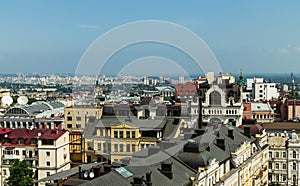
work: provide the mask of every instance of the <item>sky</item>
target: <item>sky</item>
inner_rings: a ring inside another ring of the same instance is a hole
[[[76,0],[72,1],[50,0],[41,1],[37,0],[12,0],[0,2],[0,73],[16,73],[20,72],[31,73],[74,73],[81,58],[87,48],[98,38],[110,30],[127,23],[146,20],[158,20],[167,21],[181,25],[198,35],[210,48],[224,72],[237,73],[242,69],[246,73],[299,73],[300,65],[300,1],[292,0],[283,1],[275,0],[268,0],[240,1],[236,0],[218,1],[214,0],[208,1],[186,1],[164,0],[142,1],[138,0],[124,1]],[[106,68],[107,71],[120,72],[121,68],[125,72],[130,71],[118,66],[118,61],[131,57],[131,62],[137,63],[141,57],[153,56],[155,51],[159,51],[157,55],[162,58],[151,58],[146,61],[154,60],[153,64],[158,66],[157,73],[164,73],[167,67],[169,70],[168,60],[160,63],[159,61],[169,55],[162,54],[165,50],[170,52],[169,47],[155,46],[151,45],[134,50],[134,47],[116,58],[117,62]],[[175,58],[183,61],[188,60],[174,50],[170,55],[182,57]],[[195,73],[199,70],[187,64],[187,73]],[[152,73],[155,68],[144,68],[142,73]],[[145,56],[141,56],[141,50],[147,50]],[[127,69],[131,66],[134,70],[132,65],[127,65]]]

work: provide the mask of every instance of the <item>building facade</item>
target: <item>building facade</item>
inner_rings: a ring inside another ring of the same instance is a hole
[[[30,130],[28,129],[17,129],[11,130],[7,129],[4,135],[1,135],[1,139],[2,143],[1,148],[2,155],[1,166],[1,185],[5,184],[7,178],[10,176],[9,169],[15,159],[26,160],[29,167],[33,170],[34,174],[34,179],[37,180],[58,172],[70,169],[69,137],[69,132],[65,130],[37,129]],[[2,133],[4,130],[2,128]]]

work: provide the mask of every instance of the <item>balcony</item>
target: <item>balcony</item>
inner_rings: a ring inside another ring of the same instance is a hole
[[[8,155],[6,154],[7,155],[3,155],[3,159],[19,159],[20,158],[19,155],[12,154]]]

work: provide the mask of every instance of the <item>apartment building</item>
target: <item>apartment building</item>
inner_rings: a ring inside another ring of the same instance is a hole
[[[64,128],[70,130],[75,130],[82,131],[86,126],[90,119],[100,119],[102,115],[102,107],[98,106],[90,105],[72,105],[74,106],[66,107],[65,106],[64,115]]]
[[[265,124],[264,127],[266,128],[268,135],[268,143],[270,147],[269,154],[269,176],[268,174],[269,183],[278,183],[284,185],[300,185],[300,143],[299,136],[300,128],[297,123],[272,123],[270,124]]]
[[[35,129],[31,130],[27,129],[16,129],[12,130],[8,129],[2,129],[0,133],[2,133],[1,138],[2,143],[1,148],[2,157],[1,162],[1,185],[5,185],[6,179],[10,176],[9,169],[15,159],[26,160],[28,165],[34,172],[34,179],[37,180],[58,172],[70,169],[69,141],[69,132],[65,130],[43,129]],[[42,182],[40,185],[44,185]]]

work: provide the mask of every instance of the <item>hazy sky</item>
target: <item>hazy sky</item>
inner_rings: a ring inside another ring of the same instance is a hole
[[[134,21],[149,20],[161,20],[173,22],[184,26],[194,32],[204,40],[213,51],[223,70],[227,72],[237,73],[241,67],[246,73],[257,72],[299,72],[300,66],[300,1],[259,1],[229,1],[176,1],[172,0],[168,1],[120,1],[77,0],[72,1],[50,0],[41,1],[35,0],[17,1],[0,1],[0,63],[1,67],[0,73],[25,72],[74,72],[86,48],[96,39],[104,33],[117,26]],[[134,52],[126,54],[134,56]]]

